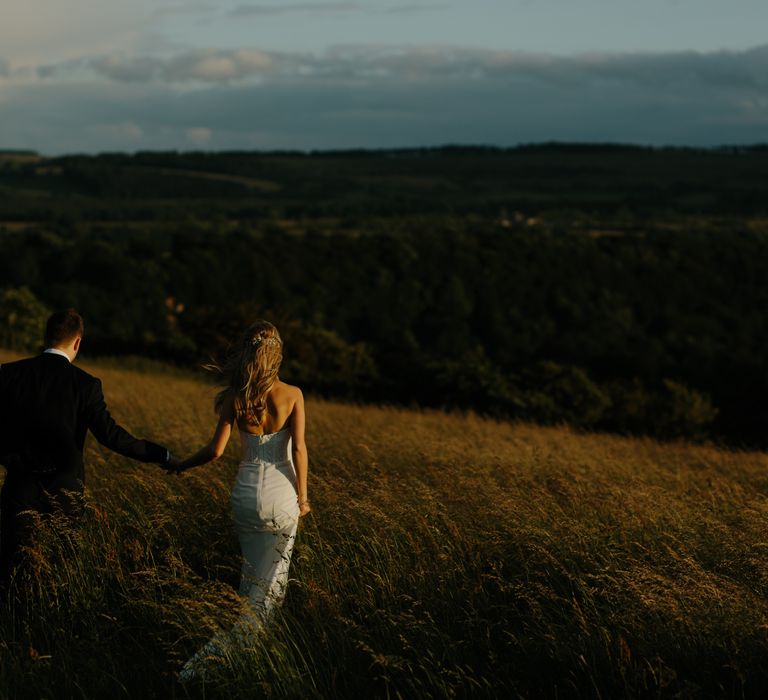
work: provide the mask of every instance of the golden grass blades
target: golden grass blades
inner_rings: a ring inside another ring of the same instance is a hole
[[[176,679],[181,664],[214,633],[229,629],[238,616],[239,551],[228,513],[228,498],[238,461],[236,437],[221,460],[177,479],[150,465],[138,465],[88,443],[87,513],[75,530],[61,520],[42,522],[20,602],[3,601],[0,623],[0,698],[110,697],[309,698],[578,697],[762,697],[768,689],[768,456],[713,447],[577,433],[565,428],[500,423],[473,415],[349,405],[314,399],[308,402],[311,514],[302,523],[294,553],[287,602],[268,633],[244,639],[201,681],[185,686]],[[106,396],[116,418],[135,433],[164,443],[182,455],[199,447],[212,433],[212,386],[191,376],[121,370],[112,366],[86,366],[103,378]]]

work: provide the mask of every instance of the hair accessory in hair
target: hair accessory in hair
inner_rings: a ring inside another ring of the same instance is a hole
[[[276,338],[271,336],[270,337],[266,337],[259,335],[252,338],[251,344],[257,346],[262,344],[273,346],[278,346],[282,343]]]

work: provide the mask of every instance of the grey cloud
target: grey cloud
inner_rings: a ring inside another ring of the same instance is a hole
[[[243,49],[228,51],[196,50],[183,53],[170,58],[109,56],[92,59],[87,65],[99,75],[120,82],[148,82],[181,83],[192,81],[212,83],[242,79],[267,74],[274,70],[275,55],[256,50]]]
[[[168,57],[119,55],[38,67],[38,75],[43,78],[65,78],[89,70],[101,77],[120,82],[137,82],[221,84],[243,81],[307,83],[315,81],[346,81],[351,84],[396,82],[401,83],[425,83],[437,81],[484,80],[503,84],[520,83],[542,83],[561,87],[578,86],[588,89],[622,85],[665,90],[678,89],[759,90],[768,90],[768,45],[742,52],[726,51],[707,53],[686,52],[651,54],[583,54],[572,56],[435,47],[347,45],[334,47],[320,54],[261,51],[255,49],[186,51]]]
[[[586,96],[577,85],[566,89],[549,84],[514,84],[503,89],[489,81],[457,81],[453,83],[364,85],[352,90],[345,84],[224,86],[179,93],[157,86],[92,85],[70,86],[51,84],[48,90],[14,91],[0,107],[0,143],[55,152],[145,148],[190,148],[189,135],[204,127],[210,135],[206,148],[329,148],[410,146],[449,143],[489,143],[503,145],[543,140],[616,141],[661,144],[675,143],[696,145],[764,140],[768,139],[768,104],[748,105],[719,94],[698,95],[681,102],[678,95],[616,89]]]
[[[11,74],[10,66],[9,62],[5,58],[0,57],[0,77],[7,77]]]
[[[604,55],[565,57],[438,48],[427,49],[346,46],[319,55],[252,52],[191,52],[167,59],[116,59],[90,64],[91,78],[65,81],[56,73],[48,82],[5,88],[0,108],[0,142],[15,147],[38,148],[48,153],[143,148],[190,148],[195,140],[209,148],[329,148],[434,145],[448,142],[508,145],[523,142],[554,140],[700,145],[768,141],[768,46],[744,52]],[[183,84],[190,80],[197,81],[192,91]]]
[[[709,53],[687,52],[659,54],[599,54],[582,56],[571,62],[562,59],[548,68],[550,77],[561,77],[585,80],[597,80],[646,85],[664,86],[681,85],[695,83],[726,88],[748,87],[759,88],[768,86],[768,45],[743,52],[724,51]],[[546,75],[547,71],[539,71],[538,75]]]
[[[153,18],[160,18],[168,16],[192,16],[192,17],[211,14],[216,10],[215,5],[204,3],[196,3],[185,3],[161,7],[154,11]]]
[[[336,3],[285,3],[277,5],[252,4],[242,5],[232,10],[229,14],[233,17],[242,19],[243,18],[262,16],[272,16],[302,13],[310,13],[319,14],[324,13],[357,12],[363,9],[362,4],[357,2],[340,2]]]
[[[446,5],[438,3],[426,3],[424,4],[408,4],[395,6],[381,11],[385,14],[406,14],[427,11],[432,11],[445,9]]]
[[[228,15],[239,19],[253,17],[276,16],[300,13],[329,14],[351,12],[371,12],[379,14],[404,14],[445,9],[446,3],[418,3],[402,4],[390,7],[375,7],[370,4],[366,5],[360,2],[339,2],[337,3],[295,3],[275,5],[254,4],[242,5],[232,10]]]
[[[58,74],[64,73],[66,69],[64,68],[62,64],[57,65],[40,65],[35,67],[34,71],[37,76],[43,80],[54,77]]]
[[[702,88],[764,90],[768,88],[768,45],[743,52],[633,54],[583,54],[569,57],[527,53],[460,49],[448,47],[406,47],[351,45],[334,47],[320,54],[267,52],[253,49],[229,50],[198,50],[183,52],[167,58],[148,56],[104,56],[86,61],[39,67],[40,77],[61,77],[87,69],[113,81],[178,83],[193,82],[214,84],[249,80],[304,83],[320,80],[348,81],[352,83],[416,82],[482,80],[503,83],[542,83],[560,87],[577,86],[592,88],[619,85],[660,89],[687,88],[696,85]]]
[[[362,68],[379,75],[412,80],[456,79],[495,79],[505,81],[523,81],[544,82],[560,85],[611,83],[662,86],[696,83],[729,87],[739,86],[759,88],[768,86],[768,46],[742,52],[634,54],[587,54],[565,57],[533,53],[455,49],[444,47],[395,49],[387,48],[353,47],[340,47],[328,52],[323,61],[326,66],[333,65],[337,71],[358,71]]]

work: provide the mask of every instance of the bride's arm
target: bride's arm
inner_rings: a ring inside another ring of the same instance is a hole
[[[176,469],[180,472],[201,465],[205,464],[218,458],[222,455],[230,437],[234,420],[234,401],[233,397],[227,397],[223,403],[215,432],[210,442],[204,446],[194,454],[182,461]]]
[[[308,498],[307,482],[308,468],[308,454],[305,442],[305,413],[303,396],[300,389],[291,415],[291,423],[293,461],[297,476],[298,501],[301,516],[305,515],[311,510]]]

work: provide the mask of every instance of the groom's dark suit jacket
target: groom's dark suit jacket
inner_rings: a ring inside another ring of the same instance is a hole
[[[35,357],[0,365],[0,462],[7,471],[0,498],[0,557],[6,565],[18,546],[19,513],[26,510],[47,511],[56,503],[66,511],[76,514],[80,500],[66,497],[66,493],[82,494],[84,479],[83,450],[86,434],[90,430],[99,442],[117,453],[143,462],[166,463],[168,453],[165,448],[152,442],[137,439],[115,423],[106,406],[100,380],[71,364],[66,357],[51,353],[44,353]]]

